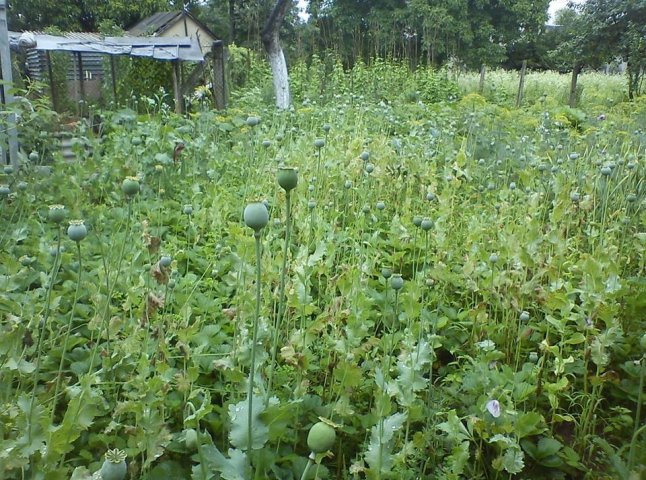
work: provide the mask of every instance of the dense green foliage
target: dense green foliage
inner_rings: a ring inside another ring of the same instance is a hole
[[[238,107],[223,114],[203,110],[181,119],[153,99],[147,116],[127,110],[106,113],[102,141],[82,122],[75,133],[78,162],[63,163],[45,126],[56,124],[56,115],[39,103],[25,109],[22,142],[34,149],[18,168],[0,172],[0,316],[0,479],[87,479],[98,470],[122,473],[125,454],[129,478],[247,479],[252,477],[290,479],[306,478],[571,479],[640,478],[646,467],[644,412],[646,264],[645,101],[624,103],[593,93],[580,111],[563,107],[551,82],[536,87],[523,109],[510,109],[475,94],[441,95],[435,104],[407,95],[398,66],[385,63],[354,77],[353,89],[327,93],[326,82],[346,83],[340,72],[325,80],[319,63],[294,75],[302,95],[295,110],[280,112],[263,107],[257,87],[237,94]],[[256,238],[243,221],[243,206],[259,199],[267,204],[271,218]],[[286,219],[286,196],[275,180],[280,165],[298,166],[298,186],[290,192],[291,222]],[[442,76],[441,88],[456,88]]]

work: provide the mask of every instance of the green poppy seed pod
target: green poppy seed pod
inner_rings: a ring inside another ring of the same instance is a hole
[[[138,146],[142,144],[142,139],[139,137],[137,136],[132,138],[131,142],[133,146]]]
[[[385,208],[385,203],[382,201],[378,201],[376,204],[376,208],[379,210],[384,210]]]
[[[11,193],[10,187],[8,185],[4,184],[2,185],[0,185],[0,196],[6,197],[7,196]]]
[[[369,213],[370,211],[370,206],[368,205],[364,205],[362,208],[362,212],[365,214]]]
[[[413,223],[416,227],[420,227],[422,222],[422,217],[418,216],[414,216],[413,219]]]
[[[137,194],[140,189],[140,185],[138,179],[135,177],[126,177],[122,183],[121,188],[123,192],[126,196],[131,197]]]
[[[538,353],[536,352],[530,352],[528,357],[530,362],[533,363],[537,363],[538,361]]]
[[[352,188],[352,184],[353,185],[351,180],[346,180],[344,186],[347,190],[348,189]]]
[[[58,224],[62,222],[65,218],[67,213],[63,205],[50,205],[48,213],[48,219],[53,222]]]
[[[257,232],[266,226],[269,220],[269,216],[267,208],[263,202],[254,202],[247,205],[244,210],[243,216],[245,225]]]
[[[197,448],[198,440],[198,434],[196,430],[192,428],[189,428],[184,431],[185,440],[185,444],[186,448],[192,451]]]
[[[436,199],[436,195],[432,192],[427,192],[426,197],[426,198],[428,201],[432,201]]]
[[[116,450],[110,450],[106,453],[104,462],[100,470],[100,478],[103,480],[123,480],[127,473],[127,466],[125,460],[126,457],[125,452],[115,449]]]
[[[33,162],[38,161],[39,157],[39,155],[36,151],[32,151],[31,153],[30,151],[29,157],[28,155],[29,160]]]
[[[579,202],[580,200],[580,194],[577,192],[572,192],[570,195],[570,197],[571,201],[575,202]]]
[[[14,173],[14,169],[13,166],[10,165],[6,165],[3,170],[5,174],[10,175]]]
[[[290,191],[297,187],[298,181],[298,173],[297,169],[290,167],[282,167],[278,171],[277,178],[278,184],[286,191]]]
[[[193,212],[193,208],[191,204],[185,204],[183,208],[183,213],[187,215],[191,215]]]
[[[67,230],[67,234],[69,238],[77,243],[81,241],[86,237],[88,232],[83,220],[71,220]]]
[[[309,200],[308,203],[308,209],[313,210],[316,206],[316,202],[313,200]]]
[[[24,191],[26,190],[28,186],[27,182],[23,181],[21,181],[17,183],[17,189],[20,191]]]
[[[265,148],[267,148],[271,146],[271,141],[267,139],[265,139],[264,141],[263,139],[262,146]]]
[[[394,274],[391,278],[390,280],[391,286],[394,290],[400,290],[402,287],[403,289],[404,281],[401,274]]]
[[[328,123],[327,123],[323,125],[323,129],[326,134],[331,130],[331,125]]]
[[[161,266],[165,268],[171,267],[170,266],[172,262],[172,259],[170,255],[162,255],[159,261],[160,266]]]
[[[325,140],[321,138],[317,138],[314,142],[314,146],[318,149],[320,149],[324,147],[325,145]]]
[[[520,320],[523,322],[525,322],[529,320],[530,319],[530,315],[529,312],[525,311],[522,311],[520,315]]]
[[[30,257],[26,255],[24,255],[19,258],[19,263],[20,261],[21,265],[26,267],[27,266],[31,265],[32,262],[33,264],[33,259]]]
[[[386,280],[390,278],[392,278],[391,277],[393,273],[391,269],[389,268],[382,268],[381,273],[381,274]]]
[[[367,163],[365,166],[365,171],[369,174],[373,172],[374,170],[374,165],[371,163]]]
[[[421,229],[425,231],[429,231],[433,226],[433,222],[432,220],[428,218],[423,218],[420,224]]]
[[[333,427],[323,422],[318,422],[310,428],[307,439],[307,445],[311,452],[316,453],[322,453],[326,452],[332,448],[336,439],[336,434]]]
[[[632,193],[631,193],[627,195],[626,198],[629,203],[634,203],[637,199],[637,198],[636,194]]]
[[[366,162],[368,161],[370,157],[370,153],[367,151],[363,151],[360,155],[361,161],[362,159],[365,163]]]
[[[255,116],[249,116],[246,121],[247,126],[253,127],[258,125],[260,122],[260,118]]]
[[[489,262],[494,263],[494,264],[498,262],[499,258],[497,254],[496,253],[492,253],[489,257]]]

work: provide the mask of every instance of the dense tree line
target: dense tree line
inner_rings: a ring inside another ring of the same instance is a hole
[[[414,68],[418,65],[440,66],[449,62],[470,68],[482,66],[516,68],[524,61],[533,69],[554,69],[577,72],[586,67],[595,67],[618,58],[628,62],[629,96],[639,93],[646,55],[646,0],[591,0],[561,12],[558,18],[559,28],[546,27],[549,0],[310,0],[307,5],[307,18],[299,15],[297,3],[293,0],[282,24],[281,37],[289,61],[308,59],[312,54],[333,55],[349,66],[360,60],[367,62],[376,57],[406,60]],[[39,30],[53,26],[63,30],[95,31],[105,22],[126,29],[142,18],[156,11],[186,9],[205,23],[227,42],[260,50],[262,46],[261,33],[277,0],[142,0],[135,2],[123,0],[10,0],[9,23],[13,30]]]

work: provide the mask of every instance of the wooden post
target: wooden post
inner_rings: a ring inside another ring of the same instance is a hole
[[[175,103],[175,112],[180,115],[184,113],[184,108],[180,82],[180,69],[179,60],[172,60],[172,75],[173,87]]]
[[[212,87],[215,104],[216,109],[221,110],[226,109],[227,106],[225,72],[224,45],[220,39],[212,43],[213,75]]]
[[[57,111],[58,107],[57,95],[56,88],[54,83],[54,79],[52,65],[50,52],[47,50],[45,54],[46,56],[46,60],[47,64],[51,95],[52,99],[52,105],[54,110]]]
[[[517,109],[522,103],[524,90],[525,76],[526,72],[527,60],[523,60],[520,75],[519,86],[517,94],[516,105]]]
[[[118,106],[119,102],[118,103],[117,89],[116,68],[114,55],[110,55],[110,65],[112,81],[112,86],[114,101],[115,106]]]
[[[481,66],[479,83],[478,90],[478,94],[482,94],[484,90],[486,67],[483,63]]]
[[[568,103],[571,108],[576,107],[577,101],[577,90],[578,76],[582,69],[581,64],[577,63],[573,67],[570,86],[569,99]]]
[[[14,101],[14,97],[11,91],[13,81],[9,43],[8,28],[6,12],[7,4],[6,0],[0,0],[0,59],[2,79],[3,80],[2,87],[3,99],[6,105],[11,105]],[[7,115],[6,125],[8,140],[9,161],[13,167],[18,167],[18,142],[16,124],[16,116],[14,112]],[[3,158],[3,163],[7,162],[6,158]],[[5,155],[3,147],[3,157]]]
[[[79,89],[80,95],[82,102],[79,102],[80,108],[80,116],[84,115],[85,94],[85,90],[83,70],[82,53],[80,52],[76,52],[77,63],[79,79]]]

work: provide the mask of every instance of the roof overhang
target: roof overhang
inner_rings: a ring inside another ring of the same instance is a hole
[[[197,40],[189,37],[101,37],[95,34],[87,34],[69,33],[64,36],[58,36],[40,33],[32,33],[37,45],[31,48],[36,50],[53,51],[84,52],[99,53],[109,55],[123,55],[153,58],[159,60],[171,60],[202,62],[204,58]],[[10,45],[18,47],[20,37],[22,33],[10,32]]]

